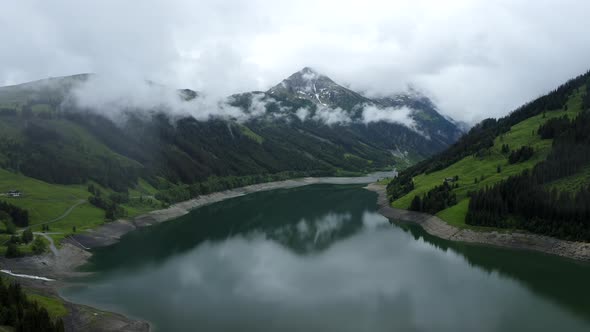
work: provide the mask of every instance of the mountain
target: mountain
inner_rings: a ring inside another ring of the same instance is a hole
[[[308,67],[306,67],[292,75],[267,91],[267,93],[275,98],[292,100],[303,99],[308,100],[316,104],[329,107],[340,107],[346,110],[352,110],[354,106],[364,103],[369,103],[372,101],[355,92],[341,86],[336,83],[328,77],[319,73]]]
[[[386,188],[393,206],[435,214],[451,224],[462,227],[488,227],[518,229],[569,240],[590,241],[590,154],[590,72],[569,81],[547,94],[524,105],[500,119],[486,119],[474,127],[449,148],[402,171]]]
[[[286,99],[291,101],[306,100],[313,103],[321,108],[339,108],[347,111],[352,119],[358,119],[362,117],[363,106],[372,106],[382,109],[387,112],[395,112],[400,109],[407,108],[411,110],[409,118],[416,122],[416,129],[443,145],[447,145],[457,140],[463,133],[463,128],[451,120],[441,115],[432,101],[413,88],[408,93],[394,94],[390,96],[377,98],[370,98],[342,86],[336,83],[328,77],[315,71],[309,67],[305,67],[270,89],[266,93],[274,98],[281,99]]]
[[[142,109],[135,104],[116,110],[111,102],[100,100],[99,105],[93,107],[73,101],[72,95],[82,87],[89,87],[97,76],[90,74],[48,79],[0,89],[0,168],[52,183],[61,184],[82,184],[92,182],[115,191],[126,191],[144,180],[157,189],[162,200],[170,202],[186,199],[201,193],[262,181],[296,176],[353,174],[394,167],[400,168],[440,151],[455,141],[460,132],[451,122],[440,116],[431,102],[424,97],[406,100],[404,106],[413,108],[407,120],[393,102],[372,100],[337,84],[325,76],[305,67],[268,91],[237,94],[219,102],[210,117],[204,119],[193,116],[210,110],[211,105],[201,105],[201,93],[189,89],[175,90],[175,105],[155,105]],[[368,106],[377,114],[385,113],[383,121],[378,117],[368,121],[363,117]],[[153,82],[146,82],[148,87],[164,89]],[[183,113],[173,109],[180,104]]]

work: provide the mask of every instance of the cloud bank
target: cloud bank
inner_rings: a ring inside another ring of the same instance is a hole
[[[237,0],[197,1],[180,0],[166,1],[148,0],[137,3],[110,0],[91,2],[26,0],[5,3],[0,14],[0,38],[4,43],[0,55],[0,85],[13,84],[51,76],[59,76],[87,72],[146,79],[177,87],[186,87],[212,95],[223,96],[244,91],[265,90],[304,66],[311,66],[353,89],[377,95],[388,95],[412,84],[433,98],[443,113],[457,119],[471,122],[490,116],[501,116],[590,67],[590,34],[585,33],[590,2],[574,0],[555,1],[413,0],[380,1],[368,0],[360,4],[354,1],[305,0],[292,2],[256,0],[246,2]]]
[[[379,122],[395,123],[405,126],[422,134],[417,128],[417,124],[412,118],[412,109],[406,107],[398,108],[382,108],[372,104],[358,105],[351,113],[339,107],[333,107],[317,104],[315,111],[304,108],[294,109],[284,106],[278,101],[264,93],[258,92],[252,93],[249,100],[249,106],[245,108],[234,106],[236,101],[234,96],[226,97],[211,96],[198,93],[195,98],[188,100],[182,98],[178,90],[160,84],[132,78],[127,79],[108,77],[100,75],[90,75],[88,79],[75,85],[70,92],[65,103],[106,116],[117,122],[124,120],[126,113],[145,114],[152,112],[162,112],[174,117],[192,117],[200,121],[206,121],[212,119],[222,119],[243,122],[263,117],[267,117],[274,120],[288,120],[293,117],[302,122],[307,121],[316,121],[330,126],[357,123],[369,124]],[[354,112],[360,112],[360,117],[353,117]],[[271,105],[277,110],[270,113]]]

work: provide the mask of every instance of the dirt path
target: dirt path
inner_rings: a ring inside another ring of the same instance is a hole
[[[54,223],[63,219],[69,215],[75,208],[81,205],[86,203],[88,201],[82,200],[78,200],[75,204],[71,206],[60,216],[51,220],[33,225],[29,226],[29,227]],[[51,237],[44,236],[45,238],[49,240],[53,247],[54,249],[53,240],[49,238]],[[8,239],[1,243],[0,242],[0,246],[6,244],[11,239]],[[17,234],[23,233],[24,229],[17,231]],[[60,234],[58,233],[46,233],[49,234]],[[42,233],[34,233],[37,234],[44,234]]]
[[[36,224],[35,225],[35,226],[40,225],[44,225],[53,223],[61,220],[68,216],[75,208],[83,204],[84,204],[88,202],[85,200],[78,200],[77,203],[76,203],[68,208],[62,215],[58,217],[48,221]]]
[[[44,237],[46,239],[49,241],[50,245],[49,247],[52,253],[57,257],[59,254],[59,253],[55,245],[53,239],[48,235],[55,234],[62,234],[60,233],[50,233],[34,232],[33,234]]]
[[[590,261],[590,243],[567,241],[545,236],[528,233],[520,232],[475,231],[470,229],[461,229],[448,224],[438,217],[424,213],[417,212],[394,208],[390,206],[386,193],[385,186],[374,183],[364,188],[375,192],[379,195],[378,202],[380,206],[379,213],[386,217],[394,220],[410,222],[418,224],[428,233],[443,239],[462,242],[476,243],[494,246],[537,251],[569,258],[586,261]]]

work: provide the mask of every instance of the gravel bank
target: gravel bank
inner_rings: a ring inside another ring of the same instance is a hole
[[[166,209],[154,211],[134,218],[130,220],[120,220],[102,225],[98,228],[91,231],[78,234],[73,237],[72,243],[85,249],[89,249],[114,244],[125,234],[138,228],[145,227],[160,223],[183,216],[195,208],[252,193],[271,190],[292,188],[315,184],[366,184],[376,181],[381,178],[393,176],[394,172],[381,172],[368,175],[364,177],[334,177],[306,178],[264,183],[233,189],[201,196],[197,198],[175,204]]]
[[[489,232],[477,231],[466,229],[461,229],[448,224],[436,216],[391,207],[387,199],[385,186],[372,183],[365,188],[379,194],[378,203],[380,208],[379,213],[390,219],[411,222],[418,224],[427,232],[432,235],[448,240],[472,243],[478,243],[488,245],[518,249],[539,251],[545,253],[585,261],[590,261],[590,243],[567,241],[545,236],[520,232],[502,233],[494,231]]]

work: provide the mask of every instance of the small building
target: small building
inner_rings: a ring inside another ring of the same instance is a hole
[[[7,195],[10,197],[17,198],[22,196],[22,193],[20,191],[16,190],[11,190],[7,192]]]
[[[448,177],[443,181],[448,182],[454,182],[455,180],[456,179],[452,177]]]

